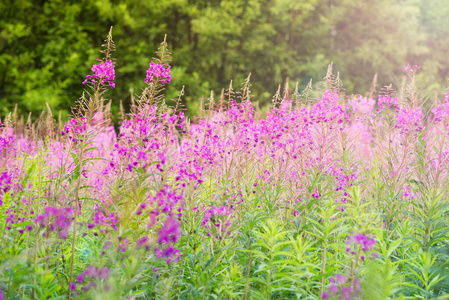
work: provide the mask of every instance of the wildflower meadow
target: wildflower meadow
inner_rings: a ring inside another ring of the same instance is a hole
[[[396,91],[392,86],[377,88],[375,81],[366,96],[345,95],[339,74],[334,76],[331,65],[322,83],[312,83],[304,90],[279,87],[269,107],[264,109],[252,96],[250,74],[242,84],[231,83],[220,95],[212,95],[202,103],[197,117],[188,118],[182,102],[184,87],[176,100],[164,98],[164,88],[171,83],[171,55],[164,40],[153,59],[148,59],[148,70],[142,70],[142,79],[147,85],[140,95],[135,96],[130,110],[120,109],[120,118],[112,122],[111,101],[104,95],[115,88],[115,46],[110,32],[91,73],[80,79],[80,90],[85,89],[67,121],[53,116],[50,106],[36,121],[21,119],[15,112],[3,117],[0,125],[0,299],[365,299],[449,299],[449,92],[440,100],[428,100],[418,88],[414,78],[421,68],[410,64],[404,69],[405,85]]]

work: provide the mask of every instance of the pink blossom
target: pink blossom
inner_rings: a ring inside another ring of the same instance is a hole
[[[171,82],[171,78],[170,71],[171,66],[167,66],[167,68],[160,64],[157,64],[153,62],[151,62],[149,68],[148,68],[145,80],[146,83],[153,82],[155,77],[160,80],[162,84],[169,83]]]
[[[115,88],[115,84],[114,82],[115,78],[115,74],[114,63],[110,60],[106,60],[105,62],[101,62],[98,64],[93,65],[93,66],[91,70],[95,73],[92,75],[87,75],[85,81],[84,79],[83,84],[85,84],[89,82],[93,84],[99,82],[101,86],[106,84],[104,83],[108,83],[111,88]],[[96,60],[100,61],[102,60],[98,59]]]

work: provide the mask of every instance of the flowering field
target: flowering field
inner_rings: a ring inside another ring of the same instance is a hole
[[[0,132],[0,299],[393,299],[449,299],[449,256],[448,239],[449,93],[440,101],[425,105],[415,87],[416,66],[406,67],[407,85],[402,94],[386,87],[377,93],[373,87],[369,97],[342,95],[340,82],[328,71],[322,90],[278,91],[266,114],[252,104],[249,77],[239,92],[230,86],[220,97],[210,99],[193,123],[185,117],[181,103],[182,91],[173,104],[163,97],[163,86],[170,83],[169,53],[164,42],[151,63],[144,80],[148,85],[114,129],[109,104],[103,100],[104,91],[115,87],[114,61],[111,56],[114,46],[109,34],[102,57],[85,79],[86,90],[73,112],[72,119],[58,125],[48,110],[36,123],[24,123],[12,115],[2,119]]]

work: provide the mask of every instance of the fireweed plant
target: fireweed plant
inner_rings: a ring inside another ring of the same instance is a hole
[[[55,122],[50,108],[35,123],[21,120],[16,113],[9,114],[0,125],[0,299],[388,299],[392,298],[447,299],[449,292],[448,204],[449,186],[449,93],[430,107],[424,105],[415,83],[418,66],[406,66],[406,84],[399,94],[388,86],[377,93],[375,83],[368,96],[345,96],[339,78],[333,78],[331,66],[320,89],[313,91],[311,83],[304,92],[279,89],[268,111],[263,113],[252,103],[249,76],[238,93],[231,84],[217,100],[211,95],[206,108],[194,124],[186,118],[181,104],[182,90],[173,102],[165,101],[163,87],[171,82],[170,54],[164,41],[141,78],[148,85],[136,99],[129,113],[122,113],[119,131],[115,132],[105,92],[115,86],[115,63],[112,54],[115,49],[110,31],[104,46],[103,56],[82,82],[87,87],[69,120]]]

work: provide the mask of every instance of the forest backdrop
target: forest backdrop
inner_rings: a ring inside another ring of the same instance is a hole
[[[418,82],[429,90],[429,94],[441,93],[448,85],[449,67],[449,7],[447,0],[179,0],[40,0],[0,0],[0,115],[4,115],[17,104],[21,113],[31,111],[36,116],[49,104],[53,111],[63,110],[65,116],[83,91],[82,82],[94,63],[110,26],[114,26],[113,35],[117,50],[113,55],[116,59],[116,88],[105,95],[113,100],[113,106],[116,111],[120,99],[128,106],[133,92],[138,95],[144,86],[145,72],[155,52],[166,34],[169,47],[172,53],[172,82],[167,88],[167,97],[175,98],[181,87],[185,84],[185,102],[195,112],[199,97],[208,97],[211,89],[217,94],[233,80],[237,89],[250,72],[254,98],[268,104],[278,85],[289,77],[292,87],[297,80],[303,89],[311,78],[317,82],[324,77],[329,63],[334,62],[334,71],[339,71],[347,93],[366,93],[376,72],[380,86],[392,83],[396,89],[400,88],[406,63],[420,65]]]

